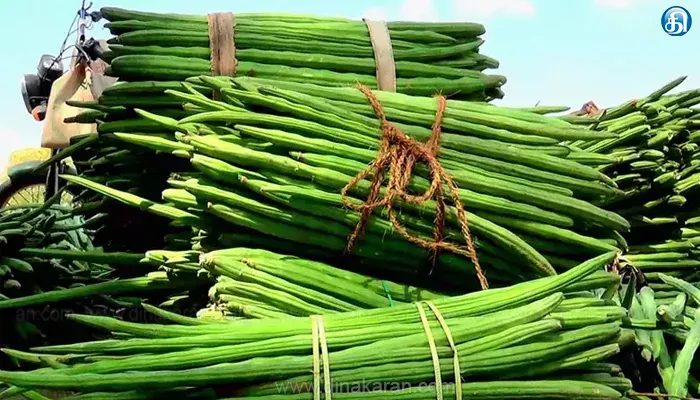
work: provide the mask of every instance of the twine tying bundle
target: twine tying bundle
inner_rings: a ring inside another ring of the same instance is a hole
[[[437,158],[439,150],[442,121],[447,102],[445,96],[437,95],[437,112],[430,139],[426,143],[422,143],[410,137],[388,121],[379,101],[371,90],[362,84],[358,86],[371,104],[380,122],[382,131],[382,140],[377,156],[368,167],[353,178],[341,191],[343,197],[361,181],[373,174],[369,193],[364,204],[358,205],[344,199],[346,206],[361,213],[361,218],[354,231],[348,239],[347,251],[352,251],[359,238],[364,232],[374,210],[379,207],[386,208],[389,219],[397,233],[406,240],[431,251],[434,266],[440,252],[444,250],[469,257],[473,264],[482,289],[488,288],[488,283],[478,259],[468,226],[468,219],[460,199],[457,185],[442,167]],[[394,206],[394,200],[402,200],[407,203],[419,204],[434,198],[436,202],[436,215],[432,241],[409,234],[399,221]],[[457,215],[465,245],[461,246],[444,241],[444,231],[446,207],[444,190],[445,184],[449,190]],[[407,192],[413,168],[418,161],[428,165],[431,176],[431,187],[421,195],[413,195]],[[390,175],[383,197],[379,197],[386,172]]]
[[[321,400],[321,373],[323,371],[324,385],[324,399],[330,400],[332,395],[332,385],[330,376],[329,355],[326,335],[322,315],[312,315],[310,318],[312,326],[312,345],[313,367],[313,400]],[[321,364],[323,368],[321,372]]]
[[[211,70],[213,76],[235,76],[237,63],[235,40],[236,18],[232,12],[220,12],[207,14],[209,39]],[[363,19],[368,31],[374,54],[376,69],[377,85],[380,90],[395,92],[397,84],[396,70],[391,41],[387,24],[383,21],[371,21],[367,19]],[[219,96],[218,92],[214,92],[215,96]]]
[[[213,76],[228,76],[233,77],[236,73],[237,60],[235,54],[234,32],[236,24],[236,20],[234,14],[229,12],[208,14],[208,27],[210,48],[211,71]],[[213,96],[214,100],[220,100],[221,94],[219,90],[213,90]]]
[[[433,364],[436,394],[436,400],[443,400],[443,386],[440,360],[434,336],[424,308],[425,305],[433,312],[441,327],[448,343],[453,353],[453,371],[455,383],[455,400],[462,400],[463,396],[462,387],[462,376],[457,348],[449,326],[438,308],[431,301],[420,301],[415,303],[425,333]],[[310,316],[312,336],[313,384],[313,400],[321,400],[322,394],[324,399],[330,400],[333,392],[333,387],[330,375],[330,360],[323,318],[320,314]],[[323,392],[321,381],[323,375]]]
[[[423,306],[424,304],[428,306],[435,316],[444,332],[449,345],[453,353],[453,370],[455,382],[455,395],[456,400],[462,400],[463,393],[462,390],[462,380],[458,352],[452,335],[450,329],[441,313],[432,302],[426,301],[415,303],[417,307],[421,321],[427,338],[433,364],[435,380],[436,396],[436,400],[443,400],[443,392],[442,375],[440,365],[440,360],[434,337]]]
[[[208,14],[208,26],[212,75],[217,76],[221,75],[228,76],[235,76],[237,61],[235,55],[234,30],[236,23],[235,16],[229,12],[217,13]]]
[[[377,84],[378,89],[385,91],[396,92],[397,82],[395,61],[393,55],[393,50],[388,27],[386,22],[382,21],[371,21],[368,19],[362,19],[367,27],[374,54],[376,70]]]

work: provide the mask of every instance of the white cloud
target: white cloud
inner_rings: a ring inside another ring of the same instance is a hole
[[[632,6],[633,0],[594,0],[594,4],[598,6],[604,7],[615,8],[628,8]]]
[[[375,21],[384,21],[388,20],[388,13],[386,9],[381,7],[375,7],[369,9],[362,13],[359,19],[364,19],[364,18]]]
[[[399,9],[399,20],[421,21],[432,22],[440,20],[439,16],[434,4],[433,0],[404,0]]]
[[[502,15],[523,16],[528,17],[535,14],[535,7],[531,0],[454,0],[454,5],[459,16],[471,20],[480,20],[487,19],[496,15]]]

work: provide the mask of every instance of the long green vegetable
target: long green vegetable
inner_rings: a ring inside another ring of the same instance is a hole
[[[350,85],[358,81],[372,86],[376,85],[374,55],[367,28],[363,22],[338,19],[310,18],[306,16],[286,16],[281,21],[269,15],[237,14],[234,41],[236,49],[237,73],[241,75],[253,73],[257,76],[299,82],[307,81],[310,77],[331,86]],[[482,74],[481,70],[499,65],[494,59],[478,54],[478,47],[484,42],[478,37],[485,32],[482,25],[470,23],[433,24],[426,23],[412,24],[388,23],[399,91],[405,93],[427,95],[439,90],[459,96],[479,99],[501,97],[500,87],[505,81],[505,77]],[[209,58],[211,53],[206,18],[195,16],[183,16],[173,19],[172,15],[139,12],[107,7],[101,10],[101,14],[109,21],[106,25],[116,37],[110,39],[110,51],[102,57],[110,62],[109,73],[123,79],[134,80],[175,81],[210,72]],[[118,85],[105,91],[107,97],[133,93]],[[147,92],[159,94],[157,89]]]
[[[128,338],[38,348],[32,357],[43,357],[37,354],[88,353],[93,362],[82,362],[79,357],[61,369],[44,368],[33,372],[0,372],[3,381],[25,388],[62,388],[76,391],[86,398],[103,398],[101,391],[110,391],[112,398],[126,397],[159,388],[171,390],[183,387],[205,388],[211,385],[238,383],[236,391],[228,395],[251,397],[273,394],[282,398],[295,398],[312,390],[313,380],[308,371],[314,360],[311,349],[315,342],[308,317],[192,325],[158,325],[134,324],[97,316],[73,316],[78,321],[115,332],[130,333]],[[488,290],[454,298],[440,297],[433,300],[449,330],[459,357],[459,372],[471,382],[462,384],[462,394],[468,398],[479,398],[484,393],[520,398],[524,387],[528,394],[565,396],[584,399],[615,399],[621,396],[613,387],[628,388],[623,378],[617,381],[600,375],[549,379],[547,371],[559,363],[567,369],[586,368],[590,361],[603,360],[618,351],[627,339],[620,335],[619,317],[590,319],[587,327],[573,328],[574,316],[566,312],[554,312],[563,303],[574,305],[560,292],[585,279],[614,257],[614,252],[591,260],[560,275],[520,284],[509,288]],[[430,329],[442,381],[446,388],[454,382],[453,351],[448,347],[448,338],[442,324],[431,316],[423,326],[415,305],[404,304],[393,307],[328,314],[323,316],[331,370],[337,382],[350,385],[364,380],[372,384],[354,395],[375,398],[391,395],[402,397],[420,385],[434,382],[435,371],[425,329]],[[203,262],[210,267],[230,265],[214,261],[222,257],[254,257],[281,272],[284,258],[264,251],[231,249],[205,256]],[[493,377],[507,375],[519,389],[504,389]],[[319,264],[289,260],[309,266],[308,273],[328,269]],[[380,390],[371,386],[400,382],[403,389],[385,386]],[[299,384],[306,389],[274,391],[275,386],[284,388]],[[191,255],[171,253],[173,259],[187,259]],[[598,306],[589,301],[589,314],[594,315]],[[531,366],[529,374],[519,367],[525,364]],[[312,280],[297,277],[307,284],[313,284]],[[151,258],[163,259],[157,252]],[[113,358],[108,354],[123,354]],[[294,277],[290,268],[288,278]]]

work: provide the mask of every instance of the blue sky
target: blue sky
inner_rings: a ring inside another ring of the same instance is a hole
[[[499,104],[531,107],[536,103],[577,107],[591,99],[601,106],[614,105],[635,97],[641,97],[680,75],[689,75],[682,88],[700,88],[700,0],[359,0],[346,1],[278,0],[112,0],[104,3],[95,1],[96,7],[108,5],[150,11],[201,14],[215,11],[304,13],[354,18],[367,17],[378,19],[438,21],[472,21],[485,23],[487,31],[482,52],[501,61],[501,67],[493,72],[507,76],[506,97]],[[79,5],[79,0],[25,0],[0,2],[0,46],[5,54],[0,73],[0,169],[12,150],[40,145],[41,127],[25,110],[19,91],[19,79],[24,72],[33,72],[42,53],[56,54]],[[664,9],[676,5],[684,6],[695,17],[694,26],[683,37],[670,37],[661,29],[660,19]],[[94,37],[107,37],[109,32],[96,25],[90,33]]]

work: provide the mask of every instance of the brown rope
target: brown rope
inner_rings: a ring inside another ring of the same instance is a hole
[[[443,95],[437,95],[437,112],[430,139],[426,143],[422,143],[408,136],[397,127],[388,122],[382,106],[372,91],[364,85],[359,85],[359,89],[363,92],[374,109],[382,127],[382,139],[377,156],[366,169],[360,172],[341,191],[344,198],[350,190],[365,178],[372,176],[371,186],[365,203],[361,205],[354,204],[345,199],[345,205],[361,213],[361,218],[354,231],[348,239],[347,251],[352,251],[358,239],[364,232],[370,217],[376,207],[385,207],[390,221],[398,234],[408,241],[431,251],[434,266],[440,251],[446,250],[469,257],[474,265],[482,289],[488,288],[488,283],[478,259],[468,226],[468,220],[461,201],[457,185],[442,167],[437,158],[439,150],[442,121],[447,102]],[[410,235],[399,222],[393,203],[398,198],[408,203],[419,204],[433,198],[437,201],[436,214],[432,241]],[[461,232],[466,246],[460,246],[444,241],[445,216],[447,207],[444,194],[446,184],[457,212]],[[418,162],[423,162],[428,165],[431,177],[431,186],[423,195],[413,195],[406,192],[412,173],[413,167]],[[386,172],[390,173],[383,199],[379,196]]]

